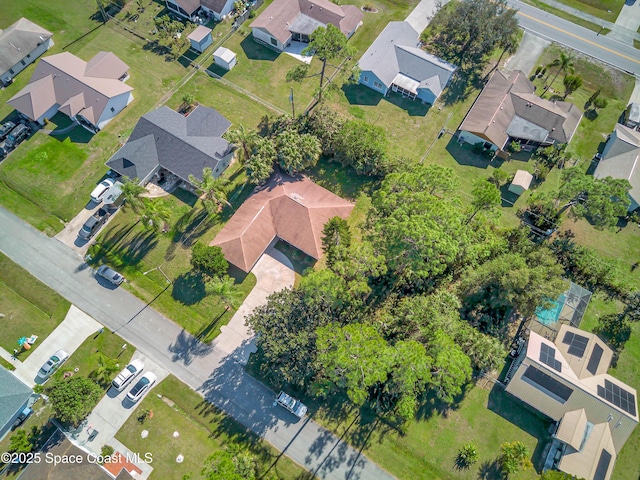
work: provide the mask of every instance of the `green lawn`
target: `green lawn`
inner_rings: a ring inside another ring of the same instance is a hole
[[[574,15],[562,9],[549,5],[542,0],[523,0],[527,3],[547,12],[581,26],[604,35],[608,34],[611,30],[602,26]],[[570,6],[584,10],[585,5],[581,2],[577,2],[558,0],[562,1]],[[606,20],[614,14],[609,14],[605,11],[603,14],[608,18],[602,17]],[[581,7],[577,7],[571,3],[580,3]],[[619,4],[621,9],[623,3]],[[615,18],[609,21],[615,21]]]
[[[614,23],[626,1],[624,0],[557,0],[566,5],[577,9],[592,15]]]
[[[2,324],[0,331],[0,346],[11,353],[18,347],[17,340],[24,336],[38,335],[39,339],[30,350],[22,350],[18,358],[23,361],[63,320],[70,306],[67,301],[22,268],[0,253],[0,312],[5,315],[0,320]]]
[[[186,474],[198,479],[206,458],[215,452],[223,449],[231,442],[239,444],[255,453],[260,461],[261,478],[270,479],[286,479],[305,478],[305,471],[286,456],[280,456],[278,452],[267,443],[261,440],[211,405],[205,402],[202,397],[174,377],[169,376],[154,388],[153,393],[145,398],[115,437],[133,451],[141,453],[151,452],[153,456],[153,472],[150,479],[183,479]],[[142,424],[136,419],[147,409],[153,410],[153,415]],[[184,463],[178,464],[175,460],[179,454],[184,455]],[[141,438],[141,430],[148,430],[149,436],[145,439]],[[172,436],[175,431],[179,432],[179,437]]]
[[[208,215],[195,195],[178,189],[174,194],[153,201],[167,203],[172,212],[168,233],[152,232],[137,222],[138,216],[130,209],[126,208],[113,219],[99,236],[96,244],[91,250],[95,264],[109,263],[123,273],[128,281],[125,287],[147,302],[158,296],[153,303],[154,307],[195,335],[201,335],[204,341],[212,340],[231,318],[235,310],[225,310],[225,304],[216,295],[206,295],[202,278],[192,273],[189,261],[191,245],[197,241],[210,242],[233,212],[229,207],[216,216]],[[245,178],[238,165],[234,164],[225,172],[225,176],[232,178],[230,200],[234,208],[238,207],[250,192],[251,188],[244,185]],[[240,296],[238,304],[242,302],[256,284],[256,277],[252,274],[245,275],[232,270]],[[170,287],[163,273],[174,283]]]

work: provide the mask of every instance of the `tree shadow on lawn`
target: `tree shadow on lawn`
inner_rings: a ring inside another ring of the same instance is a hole
[[[175,257],[175,252],[181,243],[185,248],[189,248],[203,235],[218,222],[217,216],[211,215],[203,208],[198,209],[193,209],[186,213],[178,219],[172,229],[171,243],[167,249],[164,255],[165,260],[170,261]]]
[[[478,153],[474,151],[475,146],[465,143],[459,144],[456,135],[449,140],[449,142],[446,147],[447,152],[461,165],[485,169],[490,165],[499,166],[495,161],[492,163],[491,159],[485,154]]]
[[[481,463],[478,469],[478,480],[505,480],[509,477],[502,472],[500,462],[498,457],[492,461],[485,461]]]
[[[377,106],[384,97],[383,95],[365,86],[358,84],[343,84],[342,89],[344,94],[350,104],[355,105]]]
[[[488,409],[497,414],[530,435],[537,439],[537,443],[531,459],[536,470],[540,471],[544,463],[543,452],[546,443],[549,438],[548,429],[551,423],[536,412],[530,409],[520,401],[506,392],[502,387],[495,384],[490,392],[488,402]]]
[[[469,70],[460,68],[454,75],[439,99],[445,106],[449,106],[467,100],[470,94],[477,89],[481,89],[487,78],[482,76],[482,71],[475,68]]]
[[[153,249],[157,246],[158,241],[156,232],[150,231],[141,231],[135,234],[132,238],[128,238],[131,232],[138,223],[119,226],[119,228],[108,231],[100,242],[96,244],[95,248],[92,252],[92,256],[91,265],[107,262],[115,266],[135,266]]]
[[[253,35],[249,33],[242,41],[240,45],[244,53],[249,60],[275,61],[280,55],[280,53],[260,44],[253,39]]]
[[[202,274],[192,270],[189,271],[178,276],[173,283],[172,293],[172,298],[181,303],[188,306],[196,304],[206,297],[205,283]]]

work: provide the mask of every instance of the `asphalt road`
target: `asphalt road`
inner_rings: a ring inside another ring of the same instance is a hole
[[[640,77],[640,51],[630,45],[626,45],[604,35],[599,35],[595,32],[567,21],[517,0],[508,0],[509,6],[518,9],[518,20],[522,28],[546,39],[557,42],[593,57],[617,68]]]
[[[270,443],[320,478],[339,479],[387,480],[393,477],[348,445],[308,418],[301,421],[282,408],[273,405],[274,393],[263,384],[247,374],[236,360],[236,354],[229,355],[197,340],[178,326],[121,288],[112,288],[96,280],[91,269],[82,268],[82,259],[78,254],[56,239],[47,237],[0,206],[0,251],[94,318],[118,334],[148,357],[192,387],[208,400]]]

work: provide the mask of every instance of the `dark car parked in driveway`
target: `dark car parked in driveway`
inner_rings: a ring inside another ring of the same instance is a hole
[[[16,124],[10,121],[9,121],[0,126],[0,141],[5,139],[8,134],[16,127]]]
[[[23,140],[27,138],[31,131],[30,128],[22,124],[18,124],[8,135],[5,144],[5,149],[12,150],[18,146]]]
[[[110,214],[105,208],[100,208],[97,212],[86,221],[78,233],[78,236],[83,239],[87,240],[91,239],[104,224],[110,216]]]

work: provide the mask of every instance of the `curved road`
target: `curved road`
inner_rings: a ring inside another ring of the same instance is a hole
[[[273,407],[274,392],[245,372],[241,364],[252,347],[251,340],[223,342],[211,346],[202,343],[122,288],[112,289],[95,280],[91,269],[81,269],[82,259],[64,244],[39,232],[0,206],[0,251],[108,328],[115,331],[129,343],[200,393],[207,400],[234,418],[320,478],[335,479],[391,480],[393,477],[348,445],[308,418],[301,421],[280,407]],[[259,262],[268,264],[264,268],[272,274],[262,275],[255,289],[254,299],[291,284],[292,277],[276,274],[278,261],[266,253]],[[242,337],[242,330],[236,317],[230,328]]]
[[[517,16],[522,28],[544,38],[564,45],[607,63],[612,66],[640,77],[640,50],[607,37],[606,35],[599,35],[595,32],[536,8],[517,0],[508,0],[508,5],[519,10]]]

